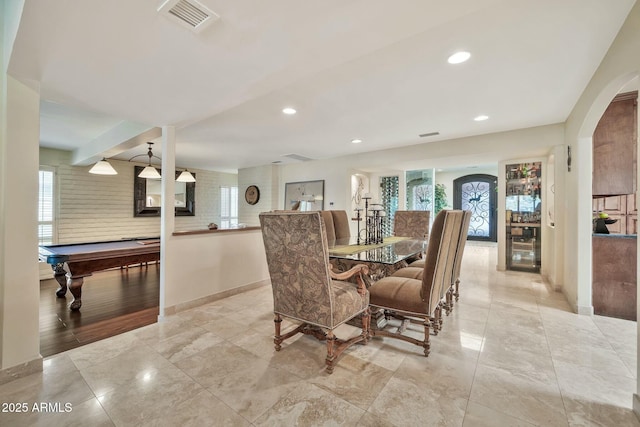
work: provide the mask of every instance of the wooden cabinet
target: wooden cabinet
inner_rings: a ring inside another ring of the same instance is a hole
[[[626,194],[633,194],[636,190],[636,166],[637,116],[637,99],[638,91],[617,95],[607,109],[600,120],[593,135],[593,183],[592,192],[594,196],[602,196]]]
[[[636,194],[624,195],[594,198],[592,204],[594,217],[602,212],[608,214],[610,219],[614,219],[618,221],[613,224],[608,224],[607,227],[611,234],[637,234],[637,217]]]
[[[595,314],[631,320],[636,320],[637,307],[636,303],[637,297],[636,282],[637,272],[636,263],[637,245],[635,236],[621,236],[599,235],[595,234],[593,238],[592,289],[592,299]]]
[[[637,235],[637,219],[638,221],[637,214],[635,215],[631,215],[627,216],[627,223],[626,225],[627,229],[627,233],[625,234],[630,234]]]
[[[627,229],[626,234],[637,234],[637,218],[638,220],[637,210],[636,193],[627,195],[627,225],[626,223]]]

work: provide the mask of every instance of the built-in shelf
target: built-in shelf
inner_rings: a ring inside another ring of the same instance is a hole
[[[522,163],[508,164],[505,171],[506,181],[505,185],[506,227],[506,263],[507,269],[528,271],[539,271],[541,267],[541,223],[542,217],[541,213],[542,177],[542,162],[532,162],[530,163]]]

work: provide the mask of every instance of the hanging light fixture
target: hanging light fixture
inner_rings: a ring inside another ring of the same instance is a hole
[[[154,157],[160,160],[161,159],[153,154],[152,149],[153,142],[147,142],[148,146],[148,152],[145,154],[149,157],[148,163],[148,167],[147,165],[137,177],[149,179],[161,179],[161,176],[157,169],[151,165],[151,161],[153,157]],[[143,156],[144,154],[136,155],[128,160],[131,161],[137,157]]]
[[[185,169],[179,176],[176,180],[178,182],[196,182],[195,178],[189,171]]]
[[[88,172],[92,174],[103,175],[117,175],[117,172],[109,162],[103,157],[100,161],[96,162],[93,166]]]

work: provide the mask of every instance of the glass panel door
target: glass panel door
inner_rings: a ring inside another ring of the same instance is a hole
[[[496,189],[497,177],[491,175],[477,174],[462,177],[454,180],[454,209],[459,209],[468,210],[472,212],[468,235],[468,240],[474,240],[497,241],[496,214]]]

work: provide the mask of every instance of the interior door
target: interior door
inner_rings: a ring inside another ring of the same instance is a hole
[[[497,239],[496,211],[497,195],[496,188],[497,180],[497,176],[482,174],[475,174],[461,177],[454,180],[454,209],[470,210],[472,214],[468,234],[468,240],[492,241],[496,243]]]

